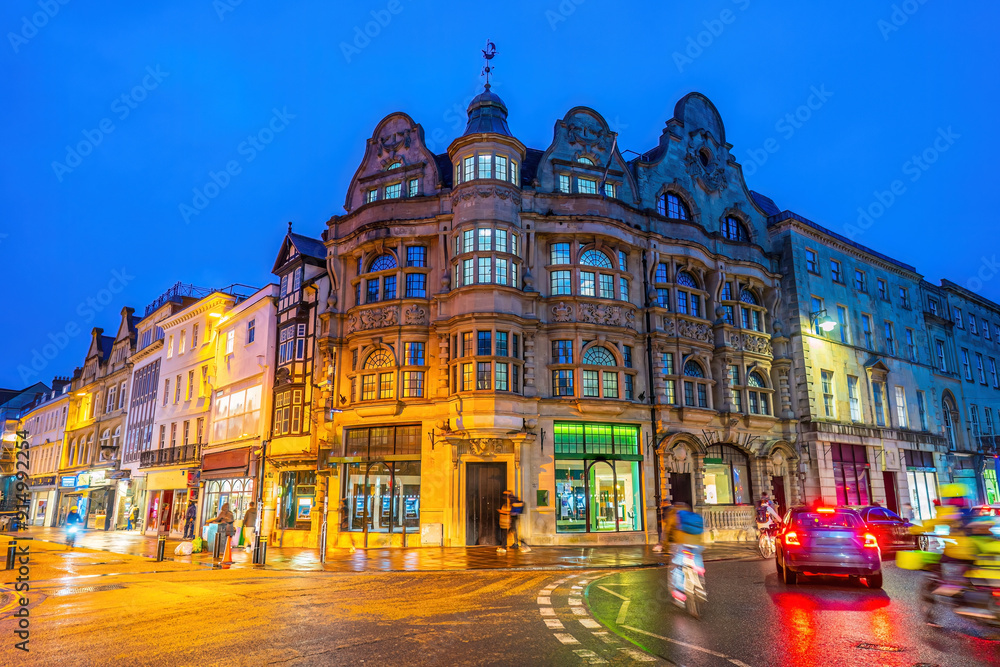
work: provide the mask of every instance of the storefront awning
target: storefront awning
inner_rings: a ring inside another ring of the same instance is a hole
[[[249,476],[250,447],[236,449],[219,452],[206,453],[203,457],[201,479],[219,479]]]

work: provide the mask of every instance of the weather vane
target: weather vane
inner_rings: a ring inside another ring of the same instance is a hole
[[[496,49],[495,44],[488,39],[486,44],[486,48],[482,51],[486,64],[482,72],[486,77],[486,82],[485,87],[490,89],[489,77],[494,68],[490,66],[491,60],[496,56]]]

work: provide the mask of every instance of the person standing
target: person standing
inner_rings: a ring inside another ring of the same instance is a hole
[[[224,503],[220,509],[219,514],[214,518],[205,523],[211,524],[214,523],[218,524],[217,539],[224,540],[228,540],[234,533],[234,516],[230,508],[229,503]],[[224,542],[221,549],[224,550]]]
[[[195,502],[189,502],[185,517],[185,527],[183,539],[187,540],[190,539],[194,539],[195,535],[195,524],[197,513],[197,507]]]
[[[246,548],[248,552],[253,550],[254,539],[256,530],[257,516],[257,510],[255,501],[251,501],[247,510],[244,516],[244,522],[243,526]]]
[[[133,505],[131,510],[129,516],[128,530],[132,530],[133,527],[138,528],[139,507],[138,504]]]

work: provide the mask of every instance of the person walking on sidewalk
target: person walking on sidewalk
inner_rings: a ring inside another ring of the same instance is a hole
[[[218,516],[205,523],[210,524],[215,523],[219,525],[216,539],[227,540],[235,533],[234,526],[234,516],[230,508],[229,503],[224,503],[220,509]],[[223,542],[221,550],[224,550],[225,546]]]
[[[195,524],[197,513],[197,508],[196,503],[190,501],[185,517],[185,528],[183,538],[186,540],[191,539],[193,540],[195,536]]]
[[[131,531],[137,519],[138,515],[138,505],[133,505],[129,512],[127,516],[127,531]]]
[[[255,501],[251,501],[247,510],[244,516],[244,521],[243,525],[246,549],[250,553],[253,549],[254,539],[257,520],[257,510]]]

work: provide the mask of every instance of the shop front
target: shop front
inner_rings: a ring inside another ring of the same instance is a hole
[[[932,453],[923,451],[909,450],[903,450],[904,459],[906,467],[910,501],[910,517],[904,517],[916,522],[923,522],[934,518],[935,514],[934,504],[938,499],[938,484],[937,471]]]
[[[642,455],[640,446],[639,427],[630,425],[566,422],[556,422],[553,426],[555,465],[555,491],[556,533],[572,534],[636,533],[637,539],[642,539],[643,515]]]
[[[59,527],[65,526],[66,519],[71,510],[75,508],[81,517],[86,516],[88,509],[88,491],[89,477],[84,473],[77,475],[64,475],[58,477],[59,499],[58,509],[54,524]]]
[[[980,470],[984,464],[982,455],[956,453],[951,456],[951,466],[952,482],[964,485],[974,504],[979,504],[984,502],[985,495],[980,483],[981,475]]]
[[[1000,484],[998,484],[998,472],[1000,472],[1000,459],[995,456],[985,458],[983,472],[983,484],[986,496],[986,504],[1000,504]]]
[[[31,483],[30,525],[37,526],[51,526],[54,519],[57,495],[56,476],[40,476],[32,478]]]
[[[194,487],[188,486],[194,477],[186,470],[174,470],[149,473],[146,478],[147,502],[144,518],[144,532],[148,535],[155,535],[159,532],[167,533],[172,537],[183,537],[185,515],[189,502],[197,502],[198,490],[196,483]]]
[[[205,453],[203,457],[201,476],[203,484],[203,501],[201,509],[201,535],[211,542],[214,538],[215,526],[206,523],[218,515],[223,505],[227,504],[234,515],[237,538],[234,547],[244,543],[243,519],[250,503],[256,500],[256,459],[252,457],[250,446],[226,451]]]
[[[81,473],[78,478],[88,475],[89,497],[89,502],[87,503],[86,528],[96,530],[113,530],[113,523],[114,505],[117,487],[113,480],[108,478],[108,469],[96,469],[85,473]]]

